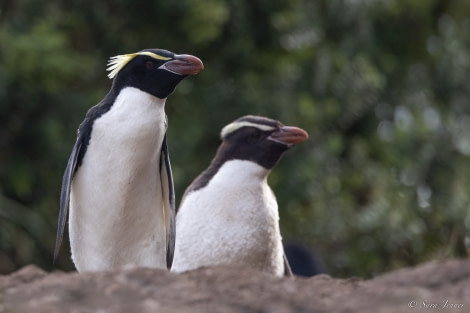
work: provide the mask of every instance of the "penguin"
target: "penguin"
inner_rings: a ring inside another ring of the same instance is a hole
[[[224,127],[221,132],[222,142],[208,168],[201,173],[189,186],[184,193],[176,218],[176,231],[175,258],[171,271],[177,273],[192,270],[200,267],[226,264],[247,265],[257,270],[278,276],[292,275],[284,253],[279,225],[279,217],[277,199],[266,181],[270,172],[285,152],[295,145],[308,139],[307,132],[297,127],[284,126],[281,122],[260,116],[247,115],[238,119]]]
[[[57,258],[68,214],[68,228],[72,259],[78,272],[96,271],[135,266],[169,269],[173,260],[175,236],[175,206],[173,181],[166,138],[167,118],[164,108],[167,97],[172,93],[179,82],[189,75],[198,74],[204,67],[200,59],[191,55],[177,54],[161,49],[146,49],[139,52],[111,57],[108,63],[109,78],[113,80],[111,89],[103,100],[89,110],[78,129],[78,135],[63,176],[54,259]]]

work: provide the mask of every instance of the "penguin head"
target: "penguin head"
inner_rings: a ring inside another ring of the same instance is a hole
[[[169,51],[161,49],[146,49],[135,53],[123,55],[119,55],[111,58],[108,63],[109,78],[114,79],[112,90],[118,91],[126,87],[134,87],[162,99],[166,98],[172,93],[179,82],[189,75],[197,75],[204,67],[202,61],[195,56],[183,54],[175,54]]]
[[[272,169],[280,159],[284,152],[285,152],[293,146],[308,139],[308,135],[306,131],[297,127],[283,125],[281,122],[260,116],[247,115],[236,120],[223,128],[221,134],[223,142],[219,149],[218,154],[224,157],[223,162],[235,159],[252,161],[262,166],[267,169]]]

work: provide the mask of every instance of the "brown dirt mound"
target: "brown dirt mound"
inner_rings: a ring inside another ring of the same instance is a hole
[[[142,268],[129,269],[120,271],[88,273],[67,273],[59,272],[47,273],[32,265],[26,267],[7,276],[0,276],[0,312],[25,312],[48,313],[61,312],[74,313],[97,312],[101,313],[128,312],[179,312],[209,312],[232,313],[270,312],[274,313],[289,312],[362,312],[456,312],[461,313],[470,312],[470,260],[449,260],[441,262],[432,262],[413,268],[407,268],[385,274],[370,280],[363,280],[358,278],[346,279],[334,279],[327,275],[320,275],[307,279],[298,277],[294,278],[277,278],[245,268],[235,267],[221,267],[205,268],[181,274],[176,274],[161,270]]]

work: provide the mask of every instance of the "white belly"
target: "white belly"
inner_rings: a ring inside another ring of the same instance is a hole
[[[177,215],[175,256],[172,271],[179,272],[190,270],[203,266],[230,264],[246,265],[259,270],[281,276],[284,270],[282,241],[279,228],[279,221],[277,203],[273,193],[266,182],[266,170],[252,162],[235,160],[226,163],[219,171],[207,186],[195,192],[189,193],[182,203]]]
[[[74,177],[71,188],[69,230],[73,261],[79,271],[94,270],[102,270],[133,265],[151,267],[166,268],[166,239],[162,203],[162,196],[159,173],[159,161],[161,145],[166,128],[163,101],[133,88],[126,88],[121,92],[111,110],[94,122],[92,134],[84,159]]]

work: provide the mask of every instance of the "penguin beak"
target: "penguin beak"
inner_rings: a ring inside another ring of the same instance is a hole
[[[161,69],[163,69],[179,75],[197,75],[200,71],[204,69],[204,65],[200,59],[196,57],[191,55],[182,54],[180,55],[175,55],[174,59],[170,60],[159,67]]]
[[[274,141],[290,146],[300,143],[307,140],[309,138],[308,133],[304,130],[300,128],[291,126],[283,126],[278,130],[272,133],[267,139]]]

